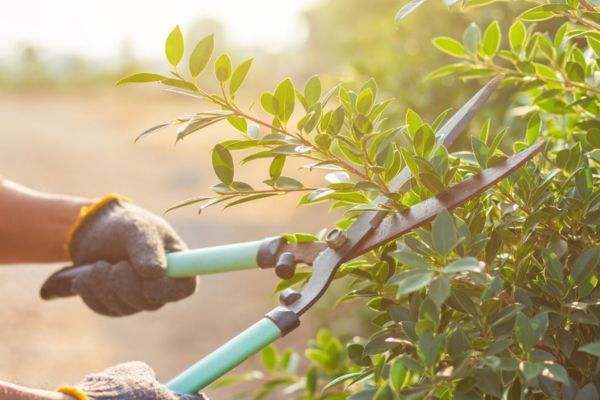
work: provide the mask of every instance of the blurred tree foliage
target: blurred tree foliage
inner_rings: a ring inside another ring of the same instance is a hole
[[[460,84],[453,78],[445,78],[438,82],[425,79],[430,72],[448,62],[449,58],[436,50],[430,43],[433,38],[443,35],[454,37],[461,36],[466,27],[474,20],[484,25],[493,20],[498,20],[502,27],[508,27],[524,6],[522,2],[497,3],[484,8],[475,8],[465,11],[450,9],[441,1],[430,1],[395,25],[392,18],[405,1],[371,0],[367,5],[362,0],[328,0],[318,7],[306,13],[310,32],[305,52],[313,70],[328,71],[345,79],[360,82],[372,77],[376,79],[382,92],[399,100],[399,108],[417,108],[426,118],[432,118],[447,106],[449,99],[465,99],[478,88],[476,83]],[[497,99],[497,104],[504,103],[511,91],[503,91]],[[396,118],[400,119],[404,116],[399,113]],[[490,107],[488,114],[495,112]]]

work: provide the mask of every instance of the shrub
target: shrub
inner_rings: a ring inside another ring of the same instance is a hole
[[[345,281],[348,289],[340,301],[355,301],[370,314],[371,334],[360,338],[347,331],[345,341],[322,329],[305,349],[306,368],[299,368],[299,355],[290,350],[280,353],[272,345],[261,354],[267,374],[255,372],[222,380],[221,384],[256,379],[262,384],[247,395],[260,399],[277,388],[285,398],[316,399],[523,399],[597,399],[600,386],[600,288],[598,284],[600,199],[598,180],[600,157],[600,124],[598,120],[598,55],[600,51],[600,18],[593,1],[521,2],[531,6],[506,31],[495,21],[483,29],[472,23],[460,41],[449,37],[434,38],[434,46],[460,60],[430,74],[431,79],[455,75],[467,80],[504,73],[506,85],[517,85],[514,103],[506,106],[508,118],[527,121],[512,148],[516,152],[543,138],[548,142],[543,154],[490,190],[452,213],[442,212],[433,223],[342,266],[335,278]],[[372,208],[371,201],[380,193],[392,200],[388,212],[404,209],[507,157],[506,128],[496,133],[488,120],[471,139],[471,151],[453,151],[434,144],[434,134],[446,118],[447,110],[429,123],[409,108],[402,126],[394,126],[384,117],[391,100],[379,98],[374,79],[355,86],[339,84],[324,91],[317,75],[299,89],[288,78],[259,98],[267,118],[239,107],[235,98],[249,71],[252,59],[235,66],[225,52],[214,61],[217,95],[198,85],[197,78],[209,63],[214,46],[212,36],[206,37],[192,49],[187,74],[179,70],[185,45],[178,27],[167,37],[166,56],[173,69],[170,77],[145,73],[124,78],[120,83],[157,81],[176,92],[212,103],[216,109],[182,117],[147,130],[141,137],[170,125],[177,125],[177,141],[216,122],[228,122],[239,134],[238,138],[221,142],[212,151],[212,163],[219,182],[212,187],[213,194],[191,198],[170,208],[195,205],[202,209],[221,203],[228,207],[272,196],[300,194],[300,205],[329,201],[334,209],[344,210],[337,226],[346,228],[357,215]],[[271,160],[261,189],[235,179],[234,154],[242,151],[244,164],[260,158]],[[306,171],[326,170],[324,183],[309,187],[284,170],[287,158],[307,159]],[[394,194],[386,188],[391,178],[406,165],[415,176],[406,192]],[[278,290],[306,283],[311,271],[304,270],[279,285]],[[555,31],[543,32],[536,21],[565,20]],[[295,235],[290,240],[317,240],[312,235]],[[466,5],[483,5],[494,1],[470,1]]]

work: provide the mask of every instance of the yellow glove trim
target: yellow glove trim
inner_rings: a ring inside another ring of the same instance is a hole
[[[71,226],[68,231],[65,243],[65,251],[70,260],[71,258],[70,249],[70,245],[73,237],[75,233],[87,217],[109,203],[116,200],[126,201],[130,201],[129,199],[123,196],[116,194],[109,194],[89,206],[84,206],[79,210],[79,214],[76,220]]]
[[[78,400],[89,400],[88,396],[78,388],[71,386],[61,386],[56,390],[57,392],[69,395],[77,399]]]

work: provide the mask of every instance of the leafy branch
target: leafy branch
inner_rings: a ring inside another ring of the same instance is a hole
[[[300,200],[300,205],[329,200],[334,200],[334,207],[349,208],[352,213],[367,210],[374,196],[382,194],[391,199],[391,210],[404,208],[402,195],[390,191],[387,184],[406,165],[414,172],[416,190],[431,195],[443,190],[452,180],[453,172],[448,173],[448,152],[441,146],[435,146],[434,131],[444,119],[445,113],[429,126],[412,109],[407,112],[406,126],[388,127],[383,113],[393,99],[377,101],[377,86],[374,80],[366,81],[357,92],[338,84],[324,93],[318,76],[312,77],[300,91],[289,78],[279,83],[273,92],[264,92],[260,99],[261,107],[270,119],[246,112],[236,101],[236,95],[249,73],[253,59],[245,60],[234,69],[229,54],[221,53],[214,62],[214,73],[219,89],[218,95],[199,85],[198,78],[208,65],[214,50],[214,37],[210,35],[200,40],[190,54],[187,78],[178,68],[184,54],[184,42],[178,26],[168,36],[165,46],[166,57],[172,68],[170,77],[152,73],[138,73],[120,80],[117,84],[130,83],[159,82],[173,92],[209,102],[219,109],[179,117],[169,123],[160,124],[147,130],[138,136],[138,140],[171,125],[178,125],[176,142],[195,132],[217,123],[225,121],[242,134],[242,138],[230,140],[216,146],[212,152],[212,164],[220,183],[211,187],[215,195],[194,197],[174,205],[169,210],[200,203],[202,208],[225,202],[227,207],[275,195],[303,192],[308,192]],[[235,180],[232,151],[251,151],[241,161],[245,163],[260,159],[270,159],[269,178],[263,181],[270,189],[255,189],[248,183]],[[297,179],[282,174],[288,156],[311,161],[305,168],[331,171],[326,175],[327,185],[315,188],[307,187]],[[292,120],[296,121],[296,129],[291,128]]]

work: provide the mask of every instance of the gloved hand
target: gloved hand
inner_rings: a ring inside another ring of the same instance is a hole
[[[88,375],[76,386],[65,386],[58,388],[59,392],[70,395],[79,400],[106,400],[110,399],[131,400],[209,400],[202,394],[195,395],[174,393],[157,381],[154,371],[146,364],[142,362],[128,362],[108,368],[101,372]]]
[[[75,223],[68,241],[68,250],[74,265],[80,265],[94,263],[93,269],[81,274],[73,281],[73,291],[80,295],[86,304],[95,311],[103,315],[116,316],[128,315],[143,310],[156,310],[167,302],[179,300],[193,294],[196,286],[196,278],[173,279],[165,276],[164,271],[166,267],[166,253],[186,249],[185,243],[181,240],[168,223],[161,218],[129,202],[115,196],[109,196],[83,211],[79,220]]]

